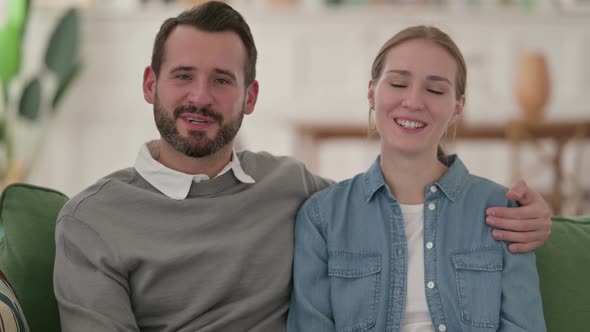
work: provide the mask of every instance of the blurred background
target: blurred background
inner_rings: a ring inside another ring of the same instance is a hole
[[[227,1],[242,13],[251,27],[259,51],[258,76],[261,91],[255,113],[245,118],[239,137],[239,148],[296,156],[321,175],[340,181],[366,169],[378,155],[377,141],[367,137],[368,117],[367,89],[371,63],[381,45],[396,32],[410,25],[423,24],[436,25],[451,35],[463,52],[468,66],[467,105],[451,151],[459,153],[472,172],[508,186],[517,177],[544,193],[558,214],[590,213],[590,95],[590,0],[300,0],[235,0]],[[150,106],[142,99],[142,71],[150,63],[152,43],[162,21],[201,1],[109,0],[0,0],[0,75],[1,81],[0,155],[2,184],[18,181],[51,187],[72,196],[110,172],[133,165],[141,143],[158,137]]]

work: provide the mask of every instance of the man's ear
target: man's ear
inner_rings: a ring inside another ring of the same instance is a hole
[[[254,110],[257,101],[257,97],[259,92],[259,84],[257,80],[253,80],[255,81],[248,87],[246,91],[245,102],[244,113],[247,114],[251,114]]]
[[[143,78],[143,88],[144,98],[149,104],[153,104],[155,100],[156,88],[156,77],[155,73],[151,67],[147,66],[144,71]]]

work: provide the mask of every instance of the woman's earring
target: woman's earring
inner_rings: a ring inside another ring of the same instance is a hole
[[[452,132],[449,138],[449,144],[453,144],[455,140],[456,137],[458,124],[456,125],[454,125],[452,129]]]
[[[376,131],[376,125],[373,120],[372,118],[373,110],[374,112],[374,108],[372,105],[369,110],[369,127],[370,131]]]
[[[459,121],[460,121],[457,117],[457,119],[452,120],[450,124],[445,133],[446,143],[450,145],[454,143],[456,137],[457,131],[457,129],[460,124]]]

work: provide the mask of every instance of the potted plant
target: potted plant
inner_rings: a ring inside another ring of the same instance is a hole
[[[23,180],[40,150],[41,146],[66,92],[81,69],[79,44],[80,30],[80,16],[77,8],[70,8],[60,17],[51,34],[40,67],[32,71],[36,73],[30,77],[24,77],[22,67],[24,49],[23,45],[31,4],[31,0],[7,0],[7,9],[4,24],[0,24],[0,188],[12,183]]]

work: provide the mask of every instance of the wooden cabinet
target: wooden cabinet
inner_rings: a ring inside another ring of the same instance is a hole
[[[515,120],[499,125],[463,125],[458,128],[455,140],[461,141],[483,141],[492,140],[504,142],[511,153],[507,161],[510,166],[511,171],[509,176],[512,181],[524,179],[531,183],[535,181],[541,170],[549,171],[551,179],[551,185],[543,194],[552,207],[556,214],[577,214],[582,212],[582,193],[584,189],[581,179],[588,174],[587,159],[584,159],[584,150],[590,141],[590,116],[577,121],[554,121],[538,123],[530,123]],[[309,168],[315,171],[319,170],[318,160],[323,143],[329,140],[366,139],[378,139],[376,135],[370,136],[366,126],[344,122],[331,122],[327,123],[309,122],[300,122],[295,126],[297,146],[296,156],[307,164]],[[567,144],[574,149],[574,160],[567,165],[564,159],[564,152]],[[532,152],[534,159],[529,161],[523,156],[527,152]],[[485,159],[485,152],[481,153]]]

